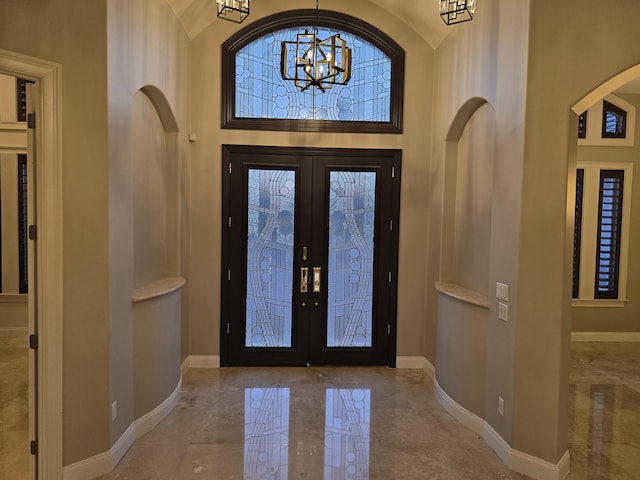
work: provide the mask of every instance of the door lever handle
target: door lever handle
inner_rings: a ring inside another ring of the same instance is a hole
[[[321,292],[321,267],[313,267],[313,293],[317,293]]]
[[[307,293],[308,291],[308,267],[301,267],[300,270],[300,292],[303,293]]]

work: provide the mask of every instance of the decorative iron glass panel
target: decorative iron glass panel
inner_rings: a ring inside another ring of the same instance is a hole
[[[352,50],[352,77],[347,85],[336,85],[323,93],[314,87],[301,92],[292,81],[283,80],[280,70],[281,48],[282,41],[290,41],[306,29],[313,32],[313,26],[302,26],[272,32],[250,43],[237,52],[235,59],[235,117],[243,118],[355,121],[370,122],[389,122],[391,107],[391,59],[379,49],[363,39],[339,29],[319,27],[318,38],[328,38],[336,34],[346,41]]]
[[[370,389],[327,389],[326,394],[325,427],[324,472],[324,480],[363,479],[369,479],[370,425]]]
[[[359,171],[330,171],[329,213],[328,289],[327,322],[327,347],[370,347],[372,343],[372,309],[373,287],[374,232],[376,186],[376,173]]]
[[[290,397],[290,388],[246,388],[245,393],[245,421],[244,444],[244,480],[260,480],[264,479],[283,480],[288,478],[289,409]]]
[[[248,169],[247,246],[247,265],[246,328],[245,347],[291,347],[292,312],[291,303],[292,296],[295,195],[296,178],[294,170]]]

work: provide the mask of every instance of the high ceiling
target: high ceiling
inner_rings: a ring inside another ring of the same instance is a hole
[[[450,31],[438,15],[438,0],[423,0],[419,2],[408,2],[404,0],[368,0],[369,2],[378,6],[405,23],[435,49]],[[167,0],[182,24],[190,38],[194,38],[214,21],[218,21],[216,17],[216,0]],[[312,8],[316,4],[311,0],[292,2],[282,2],[290,8]],[[335,1],[325,0],[326,6],[321,3],[320,7],[335,11]],[[252,9],[255,10],[259,2],[265,2],[273,0],[252,0]]]

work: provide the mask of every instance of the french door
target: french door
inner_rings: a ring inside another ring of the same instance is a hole
[[[223,149],[223,205],[221,355],[221,365],[395,365],[396,288],[400,170],[400,150],[354,150],[235,146],[225,145]]]

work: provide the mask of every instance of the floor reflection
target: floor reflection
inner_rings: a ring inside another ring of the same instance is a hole
[[[384,480],[523,480],[527,477],[509,470],[481,437],[465,427],[444,411],[435,398],[432,381],[424,371],[383,368],[331,367],[287,368],[247,368],[192,369],[185,375],[180,404],[163,422],[134,444],[115,470],[100,480],[158,480],[215,479],[238,480],[272,479],[311,480],[323,479]],[[569,448],[571,456],[571,471],[567,480],[640,480],[640,344],[589,344],[572,344],[571,382],[569,388]]]
[[[289,416],[289,388],[245,388],[245,404],[244,465],[245,479],[250,480],[272,479],[279,480],[286,480],[288,472]]]
[[[244,409],[244,479],[249,480],[284,480],[288,479],[289,463],[290,412],[290,388],[246,388]],[[327,388],[325,392],[324,463],[324,480],[353,479],[365,480],[369,478],[371,395],[370,389],[349,389]],[[319,461],[317,447],[313,442],[296,441],[295,456],[307,456],[313,461]]]
[[[324,480],[353,479],[351,478],[369,479],[370,421],[370,404],[371,394],[369,389],[327,389],[326,394],[325,428],[324,471]]]

